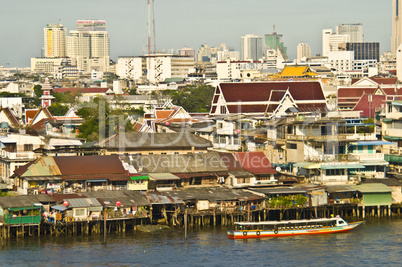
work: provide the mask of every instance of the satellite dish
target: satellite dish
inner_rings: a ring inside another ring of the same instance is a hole
[[[276,171],[280,172],[281,171],[281,167],[277,166],[279,167],[276,167]]]

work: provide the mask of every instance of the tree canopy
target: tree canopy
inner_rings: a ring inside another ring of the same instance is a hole
[[[173,90],[165,90],[164,94],[171,97],[173,104],[183,107],[186,111],[191,112],[209,112],[211,105],[212,100],[214,93],[214,87],[207,85],[202,85],[198,86],[192,85],[188,85],[182,90],[177,91]]]
[[[142,107],[138,109],[133,108],[129,109],[124,109],[120,108],[116,109],[111,109],[106,99],[101,97],[96,97],[91,103],[87,103],[84,107],[80,108],[77,113],[80,117],[84,118],[85,122],[79,126],[79,131],[78,138],[84,138],[88,141],[100,141],[120,131],[128,132],[133,131],[133,126],[127,116],[141,116],[145,113]]]

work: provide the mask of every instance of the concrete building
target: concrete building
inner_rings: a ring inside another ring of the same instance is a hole
[[[37,73],[49,73],[53,74],[55,66],[61,66],[63,59],[64,58],[31,58],[31,68],[32,72]]]
[[[396,69],[397,79],[400,81],[402,81],[402,44],[400,44],[396,52]]]
[[[89,73],[93,70],[103,71],[105,72],[109,70],[110,56],[110,52],[108,32],[105,29],[106,22],[103,20],[77,20],[77,30],[70,31],[70,35],[67,39],[67,56],[77,59],[77,65],[78,69],[83,70],[87,73]]]
[[[47,28],[44,28],[44,57],[49,58],[53,58],[66,57],[66,28],[61,24],[47,24]]]
[[[328,57],[329,56],[329,52],[334,51],[339,51],[339,45],[348,42],[350,42],[350,36],[347,34],[334,34],[331,29],[325,29],[323,30],[322,31],[322,56]]]
[[[299,43],[297,47],[297,60],[298,62],[302,61],[303,58],[310,58],[311,56],[311,48],[308,44],[304,43]]]
[[[331,67],[338,69],[336,70],[344,71],[348,71],[353,69],[354,52],[352,51],[331,51],[333,52],[329,52],[328,59],[329,57],[329,62],[331,63]]]
[[[189,48],[185,46],[185,47],[179,50],[179,55],[182,56],[193,57],[191,58],[195,59],[195,53],[194,49]]]
[[[353,43],[359,43],[364,42],[363,27],[364,26],[360,23],[357,23],[353,24],[341,24],[336,27],[336,33],[339,34],[346,34],[350,36],[350,42]]]
[[[251,34],[247,34],[249,35],[243,36],[241,38],[241,56],[242,60],[258,60],[262,58],[263,56],[263,42],[262,37],[253,35]]]
[[[284,46],[284,43],[282,39],[284,35],[278,34],[275,31],[275,26],[274,29],[272,33],[270,34],[266,34],[265,37],[265,48],[268,49],[272,49],[276,50],[278,49],[282,50],[283,54],[287,57],[287,47]]]
[[[402,13],[402,8],[401,4],[402,4],[400,0],[393,0],[392,3],[392,27],[391,48],[391,52],[395,54],[397,51],[399,47],[402,42],[402,21],[400,17]]]
[[[164,81],[169,78],[187,78],[189,73],[193,73],[195,64],[193,56],[183,56],[171,54],[164,54],[152,54],[151,56],[129,57],[119,57],[117,65],[117,75],[122,79],[131,79],[135,80],[146,79],[153,83],[159,83]]]

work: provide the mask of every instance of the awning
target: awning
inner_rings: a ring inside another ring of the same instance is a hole
[[[387,136],[382,137],[385,139],[398,141],[401,140],[402,140],[402,137]]]
[[[365,166],[375,166],[379,165],[381,166],[390,164],[388,163],[390,162],[383,160],[367,160],[365,161],[360,161],[361,164]]]
[[[296,163],[292,166],[295,167],[304,167],[306,165],[312,164],[312,162],[298,162],[300,163]]]
[[[146,176],[131,176],[130,179],[133,180],[149,180],[149,176],[145,175]]]
[[[321,167],[321,163],[311,163],[309,164],[304,166],[301,168],[310,169],[319,169]]]
[[[86,182],[91,183],[92,182],[96,183],[97,182],[107,182],[107,180],[105,179],[96,179],[92,180],[86,180]]]
[[[365,168],[365,166],[358,164],[344,164],[340,165],[325,165],[321,166],[321,169],[358,169]]]
[[[351,145],[361,146],[370,145],[395,145],[395,143],[385,141],[381,141],[380,140],[376,141],[362,141],[352,142]]]
[[[64,211],[68,208],[66,206],[62,205],[57,205],[50,207],[55,210],[62,211]]]

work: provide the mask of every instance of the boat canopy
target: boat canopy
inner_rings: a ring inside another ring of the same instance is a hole
[[[273,221],[253,222],[235,222],[236,225],[270,225],[289,224],[294,224],[309,223],[313,223],[326,222],[335,221],[340,219],[342,218],[333,217],[335,218],[327,218],[304,220],[299,220],[279,221]]]

